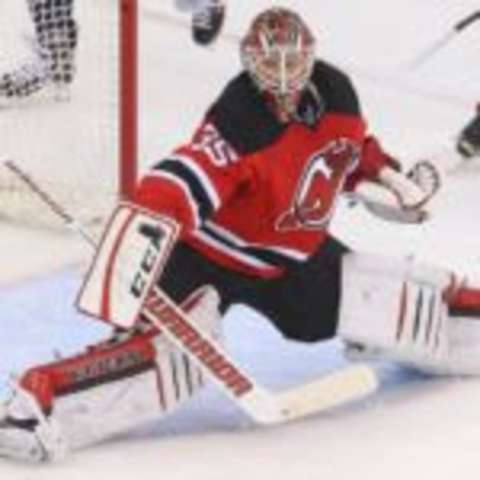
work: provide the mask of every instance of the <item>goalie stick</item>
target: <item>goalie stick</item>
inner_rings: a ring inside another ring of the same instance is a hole
[[[338,370],[314,380],[281,392],[271,391],[260,385],[238,365],[217,341],[207,335],[193,323],[183,311],[162,291],[155,285],[148,293],[140,312],[148,319],[178,348],[205,371],[212,380],[257,424],[279,424],[321,412],[361,398],[375,391],[378,386],[377,376],[371,367],[359,364]],[[68,227],[77,233],[92,246],[96,245],[79,223],[26,173],[11,161],[8,161],[9,168],[57,214],[64,220]]]
[[[149,294],[142,313],[174,344],[208,372],[211,378],[215,380],[224,390],[257,424],[277,424],[314,414],[359,398],[375,390],[377,386],[377,379],[370,367],[359,365],[335,372],[315,380],[279,393],[273,393],[258,384],[238,366],[218,342],[207,336],[191,323],[185,313],[156,286]]]
[[[467,28],[480,19],[480,10],[466,16],[459,21],[443,36],[426,48],[410,62],[407,68],[410,70],[415,70],[425,63],[439,51],[442,49],[459,34],[467,29]]]

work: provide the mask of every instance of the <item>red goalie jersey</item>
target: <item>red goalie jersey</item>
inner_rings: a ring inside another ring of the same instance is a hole
[[[243,73],[231,81],[217,101],[213,104],[192,140],[155,166],[143,179],[138,190],[136,200],[143,205],[176,218],[184,226],[183,241],[212,261],[230,269],[265,278],[276,277],[293,265],[305,262],[324,240],[340,193],[353,187],[362,178],[374,179],[389,157],[379,154],[368,154],[372,149],[366,147],[371,139],[365,139],[365,123],[361,117],[356,94],[349,80],[342,72],[323,62],[316,62],[309,85],[299,106],[298,120],[280,124],[270,107],[268,101],[255,87],[247,74]]]

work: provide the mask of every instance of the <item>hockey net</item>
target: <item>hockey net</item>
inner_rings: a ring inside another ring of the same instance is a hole
[[[55,10],[54,2],[18,0],[3,0],[0,5],[0,17],[9,21],[0,24],[0,161],[0,219],[12,222],[52,228],[62,228],[62,222],[19,177],[5,167],[3,161],[12,161],[77,218],[86,224],[102,222],[119,196],[129,197],[136,179],[137,133],[136,94],[138,5],[136,0],[81,0],[73,3],[72,17],[78,26],[76,46],[73,51],[73,82],[55,82],[48,73],[49,65],[42,50],[46,46],[37,42],[39,37],[29,7],[38,8],[34,13],[42,17],[43,27],[56,29],[55,21],[48,23],[50,16],[60,18],[59,22],[71,21],[62,9],[72,8],[68,1],[58,2],[61,6]],[[15,82],[28,89],[28,79],[37,76],[42,79],[37,91],[30,94],[27,90],[15,91]],[[52,30],[47,33],[44,41],[61,42]],[[1,86],[7,84],[10,78],[13,90],[1,90]],[[67,39],[72,37],[72,32],[66,31]],[[53,55],[66,55],[64,50]]]

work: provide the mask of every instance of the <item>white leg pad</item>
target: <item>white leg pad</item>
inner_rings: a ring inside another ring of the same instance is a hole
[[[203,387],[205,382],[202,372],[187,357],[168,342],[163,335],[159,334],[153,339],[156,352],[156,368],[121,381],[115,382],[77,394],[59,398],[56,403],[54,416],[68,440],[70,448],[75,449],[82,448],[144,423],[158,419],[176,409]],[[200,299],[189,312],[190,318],[200,326],[207,334],[217,337],[221,336],[220,315],[218,311],[218,294],[213,288],[207,287],[202,292],[198,292]]]
[[[443,299],[444,293],[450,285],[452,277],[449,271],[418,263],[412,260],[400,260],[373,255],[353,253],[345,256],[343,265],[342,294],[338,333],[340,337],[348,342],[366,347],[368,351],[375,352],[388,359],[396,360],[421,368],[428,369],[438,366],[443,368],[449,354],[449,325],[448,308]]]
[[[205,381],[201,371],[160,333],[145,336],[145,332],[131,337],[112,345],[98,346],[94,353],[87,353],[32,370],[52,373],[52,384],[55,376],[74,377],[67,392],[52,391],[53,399],[51,413],[47,415],[40,408],[34,393],[28,393],[22,385],[4,408],[0,421],[0,455],[35,461],[51,460],[64,455],[62,450],[74,450],[86,447],[104,440],[149,421],[157,420],[181,406],[204,385]],[[212,287],[206,287],[192,295],[183,306],[191,318],[205,333],[218,339],[221,335],[220,315],[218,309],[218,294]],[[22,428],[26,421],[34,425],[28,428]],[[29,403],[24,401],[25,394],[33,400]],[[140,346],[129,343],[136,338]],[[119,367],[128,367],[128,372]]]
[[[475,376],[480,375],[480,318],[458,317],[451,317],[449,323],[449,357],[443,372],[455,375],[470,376]]]

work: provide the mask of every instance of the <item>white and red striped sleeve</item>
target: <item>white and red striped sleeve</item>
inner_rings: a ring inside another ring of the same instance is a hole
[[[135,201],[140,204],[155,211],[168,215],[180,222],[187,229],[194,229],[198,228],[231,197],[253,181],[253,175],[237,153],[233,149],[220,135],[213,125],[205,122],[201,127],[190,144],[180,147],[170,156],[159,162],[145,174],[141,181],[136,193]]]

